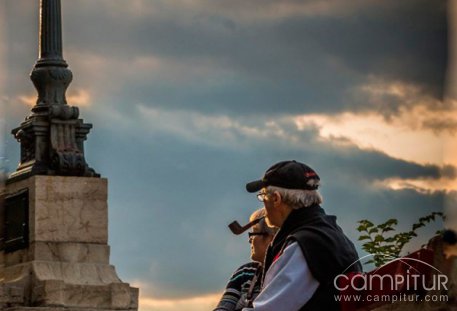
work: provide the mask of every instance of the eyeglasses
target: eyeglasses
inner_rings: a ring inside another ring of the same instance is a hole
[[[257,199],[261,202],[264,202],[267,198],[268,194],[263,192],[259,192],[257,195]]]
[[[254,236],[259,236],[257,235],[265,236],[269,234],[266,232],[249,232],[248,234],[249,238],[253,237]]]
[[[266,236],[269,234],[266,232],[250,232],[248,233],[249,239],[249,243],[252,243],[253,238],[256,236]]]

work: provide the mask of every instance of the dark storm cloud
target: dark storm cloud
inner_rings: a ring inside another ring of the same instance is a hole
[[[457,120],[443,116],[443,118],[432,118],[427,120],[423,122],[423,127],[429,129],[433,130],[434,132],[439,134],[440,133],[445,131],[448,132],[453,135],[457,130]]]
[[[427,86],[431,92],[437,96],[441,96],[447,62],[447,42],[446,1],[411,0],[390,2],[390,6],[372,6],[368,1],[366,7],[349,17],[324,19],[316,18],[306,21],[296,18],[283,24],[284,34],[296,34],[295,38],[289,38],[290,42],[296,42],[306,49],[306,41],[299,40],[299,34],[307,32],[312,39],[322,46],[323,50],[343,60],[344,64],[361,73],[377,75],[389,80],[407,81]]]
[[[72,55],[97,55],[109,61],[112,71],[101,80],[94,80],[87,71],[74,78],[83,80],[73,85],[91,86],[95,90],[105,83],[124,84],[111,94],[119,98],[119,102],[138,102],[174,108],[190,107],[194,109],[213,113],[223,111],[232,114],[263,114],[320,112],[335,113],[346,110],[371,109],[366,100],[355,100],[349,92],[356,86],[365,82],[367,77],[404,82],[423,87],[428,95],[440,96],[446,63],[446,38],[445,1],[407,0],[403,1],[345,2],[331,4],[343,8],[348,7],[345,12],[317,10],[315,16],[305,10],[285,14],[262,11],[259,7],[276,5],[273,1],[255,5],[237,1],[229,5],[202,1],[189,5],[159,1],[140,4],[137,0],[128,5],[121,1],[92,1],[83,0],[63,2],[65,47],[72,51]],[[120,69],[139,58],[152,56],[161,61],[179,64],[182,69],[170,76],[163,71],[138,68],[135,73],[127,74]],[[28,27],[30,19],[36,24],[36,16],[27,15],[28,19],[9,19],[10,31],[15,33],[17,57],[18,62],[31,64],[30,54],[20,48],[22,40],[31,40],[30,35],[17,31],[24,22]],[[185,73],[193,63],[209,69],[205,78],[198,76],[192,80],[192,73]],[[283,1],[283,6],[292,5],[308,8],[311,13],[318,1]],[[25,15],[34,5],[28,5],[24,13],[17,12],[25,5],[9,3],[13,12]],[[402,102],[386,99],[385,106],[395,110]],[[68,61],[78,67],[79,59]],[[127,105],[117,105],[120,110]],[[179,83],[186,77],[186,84]]]
[[[130,11],[122,12],[122,7],[118,6],[119,12],[103,14],[104,5],[92,6],[91,14],[100,21],[95,28],[90,24],[79,24],[89,16],[68,20],[71,31],[68,35],[76,47],[87,46],[102,53],[119,55],[120,50],[133,56],[137,54],[157,54],[177,58],[214,58],[252,74],[267,75],[287,73],[292,77],[303,77],[307,64],[312,65],[319,53],[342,60],[342,64],[363,74],[381,75],[394,80],[400,79],[434,86],[436,91],[442,87],[446,63],[447,39],[446,14],[446,1],[407,0],[401,1],[367,2],[349,14],[341,15],[337,14],[309,16],[301,13],[269,18],[259,19],[254,10],[249,10],[254,5],[241,2],[230,3],[241,12],[245,5],[252,15],[252,22],[237,19],[227,13],[222,4],[214,6],[212,11],[206,10],[202,1],[190,10],[185,6],[161,4],[151,14],[135,15]],[[144,10],[151,9],[152,5],[144,5]],[[72,11],[78,8],[79,3],[75,3]],[[346,0],[345,5],[351,7],[351,2]],[[295,1],[283,1],[283,3],[298,3]],[[301,4],[306,8],[306,1]]]
[[[353,109],[371,109],[364,100],[354,103],[347,93],[355,85],[365,80],[367,76],[374,76],[382,80],[390,80],[418,84],[431,94],[439,96],[442,92],[446,61],[446,30],[444,0],[434,4],[429,1],[404,1],[400,4],[382,7],[366,5],[349,17],[330,16],[306,17],[294,16],[260,22],[253,25],[229,20],[223,16],[206,16],[179,14],[184,20],[178,21],[172,19],[142,20],[129,25],[126,29],[133,29],[136,34],[144,34],[144,38],[133,37],[126,33],[127,45],[142,47],[141,53],[193,62],[197,59],[208,58],[220,66],[227,67],[234,71],[235,78],[221,78],[223,87],[208,94],[205,84],[198,80],[187,89],[168,89],[167,95],[160,91],[161,84],[147,88],[147,78],[133,86],[133,91],[156,102],[164,102],[164,98],[171,93],[166,104],[170,106],[181,106],[183,102],[197,109],[212,111],[222,109],[244,113],[277,113],[285,109],[289,112],[323,112],[332,113],[347,109],[348,105]],[[394,110],[404,103],[386,98],[383,106]]]
[[[441,172],[441,176],[443,177],[452,179],[457,177],[457,170],[454,166],[450,165],[446,165],[442,167]]]

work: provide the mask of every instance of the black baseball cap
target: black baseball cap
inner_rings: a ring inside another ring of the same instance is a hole
[[[291,161],[283,161],[275,164],[266,171],[262,179],[250,182],[246,184],[246,190],[249,192],[256,192],[265,187],[270,186],[275,186],[288,189],[317,190],[319,185],[320,178],[314,170],[305,164],[293,160]]]

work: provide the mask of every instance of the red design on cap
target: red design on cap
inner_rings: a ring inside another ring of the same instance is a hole
[[[315,175],[318,175],[314,172],[305,172],[305,177],[317,176]]]

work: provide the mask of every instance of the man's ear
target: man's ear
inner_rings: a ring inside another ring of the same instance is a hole
[[[279,205],[282,201],[282,199],[281,195],[278,191],[274,191],[272,198],[273,196],[273,202],[275,205]]]

